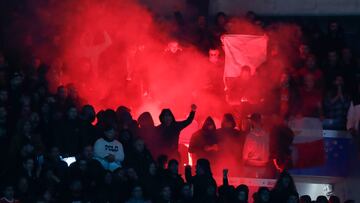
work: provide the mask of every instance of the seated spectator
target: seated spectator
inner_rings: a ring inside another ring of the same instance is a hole
[[[269,149],[270,145],[270,141],[269,134],[263,129],[261,115],[257,113],[253,113],[249,118],[251,121],[252,128],[250,132],[246,136],[243,152],[244,172],[245,177],[266,177],[268,173],[267,168],[268,170],[270,152]]]
[[[142,188],[139,186],[134,186],[132,191],[130,199],[125,202],[128,203],[150,203],[150,201],[145,200],[143,194]]]
[[[108,170],[113,171],[117,169],[122,167],[122,163],[125,157],[123,147],[122,145],[119,141],[115,140],[115,133],[116,133],[113,127],[111,126],[107,126],[103,131],[104,135],[103,138],[99,138],[95,143],[94,148],[94,158],[100,162],[105,170]]]
[[[176,199],[180,197],[181,191],[182,188],[184,184],[184,180],[183,179],[179,173],[179,162],[174,159],[173,159],[168,162],[168,165],[167,169],[164,174],[162,182],[170,187],[172,192],[172,196]]]
[[[340,203],[341,202],[339,197],[334,195],[331,195],[329,199],[329,203]]]
[[[311,203],[312,201],[311,202],[311,197],[308,195],[304,195],[300,197],[300,203]]]
[[[260,187],[256,193],[255,195],[254,202],[255,203],[268,203],[272,202],[270,198],[270,190],[266,187]]]
[[[193,194],[191,188],[191,184],[186,184],[188,183],[184,184],[182,189],[181,191],[181,195],[179,199],[179,202],[177,203],[195,203],[195,201],[193,199]]]
[[[241,184],[243,185],[239,185],[235,190],[235,198],[234,202],[239,203],[248,203],[249,190],[248,186]]]
[[[328,198],[327,200],[326,196],[318,196],[316,200],[316,203],[328,203]]]
[[[159,197],[156,202],[161,203],[174,203],[177,201],[173,200],[171,188],[169,186],[165,185],[162,188],[161,186]]]
[[[207,117],[201,129],[194,133],[191,138],[189,146],[189,151],[192,155],[193,160],[196,160],[200,158],[204,158],[208,159],[212,164],[214,159],[215,160],[218,149],[216,131],[216,126],[214,121],[211,117]]]
[[[150,153],[145,146],[144,141],[141,139],[136,139],[133,144],[132,148],[129,152],[125,158],[124,163],[125,166],[130,166],[134,168],[138,175],[142,178],[146,175],[150,164],[154,161]]]
[[[348,96],[345,91],[344,84],[344,80],[342,76],[337,76],[333,83],[333,85],[324,101],[324,115],[326,119],[326,120],[322,121],[324,122],[324,128],[327,129],[336,130],[340,130],[345,129],[346,123],[346,118],[348,110],[350,105],[350,101]]]

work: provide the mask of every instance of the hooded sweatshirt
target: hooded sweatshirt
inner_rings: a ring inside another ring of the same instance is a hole
[[[160,125],[156,127],[158,132],[159,138],[159,144],[161,153],[167,155],[171,158],[175,158],[178,157],[178,144],[180,132],[185,128],[192,123],[193,120],[195,115],[195,111],[191,111],[189,115],[186,120],[182,121],[176,121],[174,116],[170,109],[163,109],[161,113],[159,118],[161,123]],[[172,123],[168,126],[166,125],[164,120],[165,114],[169,114],[172,118]]]

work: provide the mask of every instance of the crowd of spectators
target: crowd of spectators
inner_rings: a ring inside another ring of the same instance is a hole
[[[356,134],[359,129],[360,112],[360,85],[359,80],[360,62],[357,57],[345,42],[343,28],[333,20],[324,34],[316,29],[307,32],[300,45],[292,67],[285,72],[278,87],[279,120],[271,131],[266,131],[261,121],[261,114],[254,113],[236,129],[237,123],[231,114],[224,115],[221,127],[217,129],[211,116],[206,119],[202,128],[193,135],[189,150],[196,158],[196,167],[186,166],[184,171],[178,149],[179,133],[193,121],[197,107],[192,104],[188,119],[177,122],[170,109],[164,109],[159,116],[161,124],[156,127],[149,111],[142,114],[137,120],[133,118],[130,109],[120,105],[116,110],[110,109],[97,111],[90,105],[85,103],[72,85],[58,87],[56,93],[50,93],[47,76],[48,66],[42,63],[41,59],[35,58],[23,68],[14,68],[8,60],[6,51],[0,54],[0,184],[2,191],[1,203],[10,202],[126,202],[130,203],[151,202],[250,202],[249,189],[246,185],[233,186],[228,184],[228,171],[212,159],[234,153],[234,157],[227,157],[227,161],[235,163],[240,160],[248,177],[264,177],[271,158],[275,159],[282,169],[291,168],[290,148],[293,136],[291,130],[282,122],[291,116],[304,117],[315,117],[323,119],[324,127],[330,129],[343,130],[347,129]],[[299,196],[292,177],[284,170],[280,175],[274,188],[260,187],[252,197],[255,203],[266,202],[279,203],[312,202],[309,196]],[[227,32],[229,18],[223,13],[219,13],[213,26],[208,25],[207,16],[198,16],[196,30],[193,34],[193,44],[206,53],[210,50],[210,55],[220,49],[220,36]],[[213,177],[212,167],[222,171],[223,184],[216,183]],[[254,13],[248,13],[247,19],[258,26],[266,26]],[[324,196],[319,196],[315,202],[341,202],[336,196],[331,196],[329,200]],[[271,146],[275,139],[268,140],[282,133],[287,136]],[[65,158],[75,157],[76,161],[68,165]],[[235,141],[239,143],[239,148],[226,147]],[[230,168],[230,174],[236,170]]]

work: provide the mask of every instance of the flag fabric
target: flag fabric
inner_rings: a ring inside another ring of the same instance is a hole
[[[268,37],[265,35],[260,36],[256,35],[227,34],[222,36],[222,42],[224,46],[225,56],[225,60],[224,77],[236,77],[240,76],[241,72],[241,68],[246,65],[251,68],[251,73],[254,74],[257,67],[261,65],[266,59],[267,51],[267,47]]]
[[[290,128],[294,131],[295,135],[293,146],[293,158],[294,168],[308,168],[313,167],[320,166],[324,165],[326,160],[325,147],[323,133],[322,123],[320,119],[314,118],[309,118],[305,117],[305,118],[291,120],[289,124]]]

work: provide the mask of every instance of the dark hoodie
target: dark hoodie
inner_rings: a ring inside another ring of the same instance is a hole
[[[158,146],[157,148],[158,143],[158,139],[159,137],[156,130],[153,119],[150,113],[148,112],[144,112],[139,116],[138,121],[139,126],[138,133],[137,133],[140,138],[144,140],[146,146],[151,153],[153,157],[153,158],[157,158],[160,154],[158,152]]]
[[[160,125],[156,127],[159,137],[159,149],[161,153],[166,155],[170,158],[179,158],[178,149],[178,144],[180,132],[185,128],[192,123],[193,120],[195,115],[195,111],[191,111],[189,115],[186,120],[182,121],[176,121],[174,116],[170,109],[163,109],[159,117],[161,123]],[[168,127],[165,123],[165,122],[164,118],[166,114],[169,114],[172,118],[172,122]]]
[[[211,117],[207,117],[201,129],[195,132],[192,136],[190,142],[189,148],[189,152],[194,154],[197,158],[195,160],[199,158],[205,158],[211,161],[211,160],[215,158],[216,150],[207,150],[208,147],[211,147],[217,144],[218,142],[216,135],[216,126],[214,121]],[[213,126],[213,129],[209,129],[208,126]]]
[[[239,130],[235,129],[236,125],[234,117],[230,114],[225,114],[223,119],[221,128],[216,131],[219,144],[219,157],[227,157],[226,159],[222,159],[218,161],[218,164],[223,166],[224,167],[225,167],[232,171],[237,171],[238,168],[241,163],[243,147],[245,139],[245,136],[242,135]],[[226,122],[230,122],[232,124],[231,128],[228,128],[224,126],[225,121]]]

